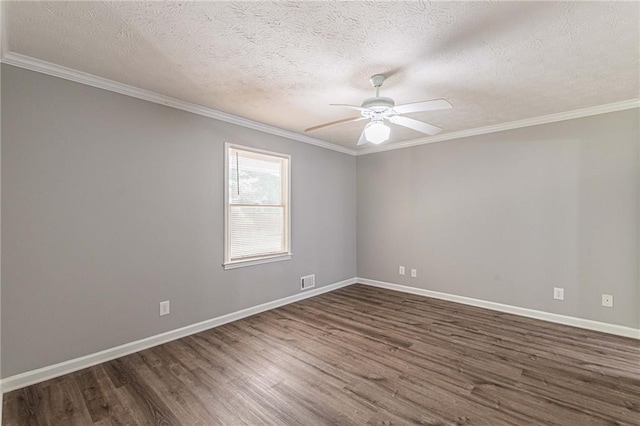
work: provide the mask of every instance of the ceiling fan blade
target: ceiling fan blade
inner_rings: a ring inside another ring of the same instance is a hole
[[[368,109],[360,106],[344,104],[328,104],[331,106],[335,106],[346,107],[354,109],[361,111],[364,111]]]
[[[366,138],[365,132],[366,126],[365,127],[362,131],[359,139],[357,145],[358,146],[362,145],[368,142]]]
[[[423,101],[395,106],[393,109],[399,114],[403,114],[416,112],[438,110],[449,109],[453,108],[451,104],[445,99],[437,99],[435,100]]]
[[[440,132],[442,129],[436,126],[416,120],[411,118],[400,116],[391,116],[389,118],[390,122],[430,135],[434,135]]]
[[[343,119],[331,122],[316,126],[311,127],[304,130],[306,132],[314,131],[323,128],[350,122],[358,121],[363,119],[366,118],[361,116],[359,117],[355,117]]]

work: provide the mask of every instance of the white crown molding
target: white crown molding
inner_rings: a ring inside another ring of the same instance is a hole
[[[623,326],[591,320],[557,314],[525,308],[488,301],[461,296],[391,283],[358,277],[357,282],[361,284],[392,290],[454,302],[522,316],[585,329],[602,332],[625,337],[640,339],[640,329]]]
[[[178,99],[87,73],[16,53],[3,51],[1,61],[6,64],[57,77],[136,98],[182,110],[247,128],[313,145],[327,149],[355,156],[355,150],[272,126]]]
[[[427,144],[468,137],[527,127],[585,117],[636,108],[640,108],[640,99],[631,99],[628,100],[596,106],[526,119],[460,131],[424,138],[361,149],[356,152],[358,156]]]
[[[2,379],[0,386],[3,393],[8,392],[48,380],[105,362],[159,345],[251,316],[305,299],[342,288],[356,283],[356,279],[352,278],[343,281],[306,291],[290,296],[244,309],[194,324],[108,349],[95,353],[59,363],[22,373]]]
[[[343,153],[358,156],[462,138],[568,120],[636,108],[640,108],[640,99],[633,99],[537,117],[443,134],[435,136],[394,143],[355,150],[287,130],[272,126],[178,99],[62,66],[38,59],[7,51],[6,25],[1,25],[2,51],[0,62],[102,89],[182,110],[237,125]],[[0,8],[4,8],[4,1],[0,1]],[[4,20],[4,9],[1,13]]]
[[[7,29],[6,9],[5,8],[6,1],[0,1],[0,57],[2,57],[8,52]]]
[[[5,1],[0,1],[0,57],[2,57],[5,51],[7,53],[7,35],[6,24]],[[3,421],[3,404],[0,404],[0,423],[4,422]],[[0,367],[1,365],[1,349],[0,351]],[[2,395],[1,388],[1,382],[0,385],[0,395]],[[0,129],[1,127],[1,118],[0,120]],[[0,141],[0,147],[1,145],[1,139]],[[1,100],[1,94],[0,97]]]

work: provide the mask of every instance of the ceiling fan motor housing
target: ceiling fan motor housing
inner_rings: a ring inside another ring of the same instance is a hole
[[[363,101],[361,107],[376,110],[383,110],[392,108],[396,105],[392,98],[382,97],[373,97],[367,99]]]
[[[362,108],[367,108],[361,111],[362,116],[368,118],[372,119],[374,121],[378,121],[388,117],[394,114],[393,108],[395,104],[393,100],[389,98],[383,97],[374,97],[365,100],[362,104]]]

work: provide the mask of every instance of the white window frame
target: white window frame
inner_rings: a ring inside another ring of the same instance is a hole
[[[280,261],[290,260],[292,256],[291,245],[291,156],[289,155],[245,146],[229,143],[225,143],[224,154],[224,257],[223,268],[226,270]],[[274,255],[260,256],[237,260],[231,260],[230,254],[231,250],[230,220],[229,178],[229,153],[230,149],[235,149],[283,158],[287,160],[285,189],[286,206],[284,211],[285,217],[285,234],[284,238],[286,246],[286,252],[280,253]]]

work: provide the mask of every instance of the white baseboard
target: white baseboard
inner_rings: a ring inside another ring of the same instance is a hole
[[[423,296],[435,298],[493,310],[547,321],[572,326],[636,339],[640,339],[640,329],[595,321],[525,308],[461,296],[418,288],[364,278],[357,278],[357,282],[366,285]]]
[[[627,337],[640,339],[640,329],[551,313],[460,296],[364,278],[353,278],[339,282],[252,307],[136,341],[49,366],[11,376],[0,381],[0,386],[3,393],[18,389],[83,369],[206,330],[256,314],[357,283],[392,290],[450,301],[562,324]]]
[[[1,380],[0,385],[3,393],[11,391],[67,374],[140,351],[228,323],[285,305],[328,292],[353,284],[357,282],[354,277],[343,281],[306,291],[290,296],[234,312],[218,317],[122,345],[70,360],[11,376]]]

